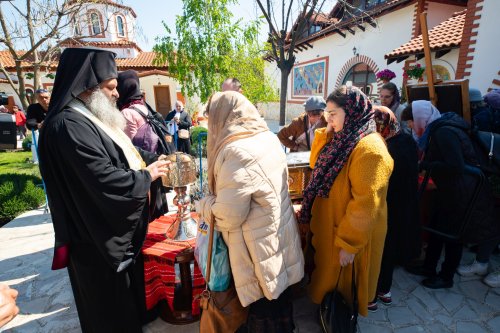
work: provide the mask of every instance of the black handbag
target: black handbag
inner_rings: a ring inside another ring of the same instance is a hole
[[[342,271],[342,267],[340,270],[338,279],[334,290],[326,294],[323,299],[320,306],[320,318],[322,329],[324,333],[355,333],[357,329],[358,305],[357,290],[355,280],[355,272],[354,265],[353,263],[352,271],[351,292],[353,303],[352,305],[348,303],[344,297],[338,291],[338,285]]]

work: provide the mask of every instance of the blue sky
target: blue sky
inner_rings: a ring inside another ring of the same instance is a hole
[[[140,47],[145,51],[150,51],[154,45],[156,37],[165,33],[162,23],[164,20],[174,32],[175,30],[175,16],[182,14],[182,0],[123,0],[123,4],[132,7],[137,15],[137,24],[142,30],[143,37],[139,37],[137,41]],[[255,7],[257,2],[250,0],[242,0],[240,5],[231,6],[231,11],[233,12],[235,19],[241,18],[246,21],[256,18],[256,12]],[[267,25],[262,29],[267,31]],[[257,13],[260,16],[260,9]]]

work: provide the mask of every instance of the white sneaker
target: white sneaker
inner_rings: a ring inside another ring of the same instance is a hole
[[[475,274],[480,275],[482,276],[487,274],[488,272],[488,263],[480,263],[475,260],[470,264],[466,265],[460,265],[457,269],[458,274],[462,276],[471,276]]]
[[[484,281],[484,283],[493,288],[500,287],[500,269],[497,269],[497,270],[487,275],[483,281]]]

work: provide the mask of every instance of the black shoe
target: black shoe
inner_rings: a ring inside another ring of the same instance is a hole
[[[436,272],[428,269],[423,266],[408,266],[404,268],[406,269],[405,270],[410,273],[416,275],[428,277],[432,277],[436,276]]]
[[[422,283],[423,286],[432,289],[436,289],[449,288],[453,287],[453,279],[449,280],[445,279],[440,276],[434,276],[436,277],[431,277],[423,280]]]

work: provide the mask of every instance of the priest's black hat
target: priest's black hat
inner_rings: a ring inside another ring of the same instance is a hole
[[[63,51],[59,61],[48,111],[49,115],[61,111],[69,102],[82,93],[97,86],[101,83],[107,80],[117,78],[117,69],[115,60],[116,54],[108,50],[97,48],[68,48]]]

